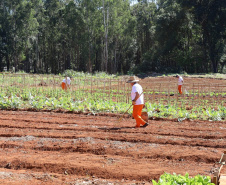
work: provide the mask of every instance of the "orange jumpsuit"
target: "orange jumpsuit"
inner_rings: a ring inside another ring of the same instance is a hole
[[[136,121],[136,127],[140,127],[140,125],[144,125],[146,123],[141,117],[142,110],[144,105],[142,104],[138,105],[133,105],[133,116]]]
[[[178,85],[178,90],[181,95],[182,93],[182,85]]]
[[[63,90],[67,90],[66,82],[65,84],[63,81],[61,85]]]

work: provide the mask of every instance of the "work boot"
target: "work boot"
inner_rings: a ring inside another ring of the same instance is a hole
[[[150,124],[146,122],[143,126],[144,127],[146,127]]]

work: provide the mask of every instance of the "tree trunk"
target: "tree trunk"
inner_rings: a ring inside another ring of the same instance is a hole
[[[104,0],[103,1],[103,6],[104,22],[105,33],[104,36],[104,69],[107,73],[108,69],[108,22],[109,14],[109,10],[107,7],[107,16],[106,18],[105,11]]]
[[[210,57],[212,65],[213,71],[215,73],[219,72],[218,71],[218,62],[217,62],[213,53],[210,53]]]
[[[6,56],[7,66],[7,71],[9,71],[10,66],[10,62],[9,57],[7,52]]]

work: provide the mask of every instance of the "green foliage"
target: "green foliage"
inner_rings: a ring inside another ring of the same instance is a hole
[[[174,105],[168,104],[167,106],[163,104],[153,103],[149,103],[145,105],[147,106],[146,107],[149,117],[161,117],[174,118],[178,118],[179,123],[180,122],[187,118],[190,119],[213,120],[211,121],[221,121],[226,119],[226,108],[223,106],[219,105],[217,110],[209,108],[208,110],[202,109],[204,108],[200,106],[196,107],[189,111],[179,107],[175,103]]]
[[[94,114],[101,112],[124,113],[128,108],[128,104],[124,102],[116,102],[112,100],[113,96],[115,97],[118,95],[113,95],[113,91],[109,99],[109,95],[98,91],[94,93],[83,91],[65,92],[60,89],[56,89],[56,90],[49,88],[37,90],[36,88],[28,88],[21,90],[17,88],[9,88],[1,92],[0,93],[0,109],[23,108],[33,108],[39,110],[46,109],[50,110],[59,109],[73,111],[91,112]],[[149,117],[155,117],[178,118],[179,123],[180,122],[187,118],[190,119],[199,119],[206,120],[221,121],[226,119],[226,108],[220,104],[216,109],[209,108],[205,109],[201,106],[197,106],[190,110],[187,110],[182,107],[180,107],[176,104],[171,104],[165,105],[161,103],[147,103],[146,107]],[[129,113],[132,114],[132,110],[129,110]]]
[[[112,74],[128,74],[154,71],[157,72],[180,72],[185,71],[189,73],[200,72],[223,72],[225,68],[225,25],[226,13],[225,9],[226,5],[225,1],[215,1],[179,0],[138,1],[136,4],[131,4],[129,0],[98,0],[92,1],[88,0],[72,1],[48,0],[44,1],[40,0],[19,0],[15,1],[9,0],[2,0],[0,3],[0,70],[7,66],[7,69],[10,70],[15,67],[16,72],[21,70],[27,72],[61,74],[66,70],[72,70],[94,73],[97,71],[103,71]],[[73,75],[69,71],[65,71],[65,75]]]
[[[7,74],[9,75],[0,74],[0,82],[3,87],[7,86],[7,88],[0,88],[0,108],[2,109],[33,108],[39,110],[47,109],[50,110],[58,109],[74,111],[90,112],[94,114],[101,112],[124,113],[128,108],[128,100],[127,93],[129,96],[130,90],[123,86],[124,81],[115,75],[109,75],[102,72],[92,75],[88,73],[78,72],[70,70],[69,72],[74,78],[72,82],[72,89],[65,92],[60,87],[54,86],[62,82],[62,76],[44,75],[29,75]],[[226,118],[226,109],[223,101],[221,102],[215,100],[219,96],[221,97],[226,95],[224,92],[210,92],[206,93],[200,92],[188,92],[189,95],[181,97],[174,97],[172,101],[168,95],[169,92],[159,92],[155,90],[145,93],[145,97],[152,97],[165,95],[166,98],[150,101],[146,105],[146,109],[150,117],[157,118],[166,118],[173,119],[177,118],[179,122],[181,122],[186,119],[195,119],[215,121],[224,121]],[[46,86],[38,85],[40,81],[47,82]],[[207,100],[202,98],[201,96],[209,96]],[[130,109],[128,114],[132,114],[132,109]],[[213,101],[211,101],[211,96],[215,97]],[[24,84],[30,84],[23,88]],[[122,86],[120,89],[120,83]]]
[[[63,74],[61,75],[65,77],[67,76],[68,77],[76,77],[74,76],[78,77],[81,76],[82,78],[85,74],[83,72],[79,73],[81,72],[77,72],[73,70],[65,70]]]
[[[200,31],[202,35],[202,38],[200,38],[200,48],[204,48],[207,50],[203,53],[204,59],[207,62],[211,61],[213,72],[216,73],[218,72],[219,64],[220,59],[223,57],[224,53],[225,44],[224,44],[223,40],[225,40],[224,36],[225,32],[226,31],[224,18],[226,17],[226,12],[225,10],[226,6],[226,2],[224,1],[207,1],[191,0],[193,1],[187,0],[177,0],[181,6],[185,11],[189,13],[193,16],[194,24],[199,26],[201,28]]]
[[[209,176],[205,176],[197,175],[194,177],[189,177],[189,174],[187,173],[186,172],[185,176],[180,175],[180,174],[178,175],[174,173],[175,174],[163,173],[165,174],[161,175],[159,181],[157,182],[154,180],[152,180],[153,185],[214,185],[214,183],[211,183],[211,178]]]

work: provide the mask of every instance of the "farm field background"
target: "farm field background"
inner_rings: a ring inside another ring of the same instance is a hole
[[[108,76],[100,73],[95,76],[88,75],[83,73],[75,73],[73,77],[71,88],[65,93],[60,86],[63,76],[41,75],[13,74],[2,74],[0,77],[2,84],[0,94],[0,109],[9,109],[49,110],[57,110],[76,112],[84,112],[94,114],[101,113],[124,113],[128,108],[128,102],[130,105],[130,94],[131,88],[129,84],[125,83],[129,76]],[[141,79],[140,83],[144,89],[146,108],[150,118],[160,118],[165,117],[171,119],[177,118],[180,119],[185,119],[218,120],[218,121],[225,120],[226,114],[226,81],[226,75],[221,75],[221,78],[216,79],[212,78],[194,78],[191,76],[184,76],[185,82],[183,86],[184,95],[180,96],[177,91],[177,80],[172,76],[150,77]],[[132,109],[127,112],[131,114]]]
[[[124,83],[126,79],[106,79],[101,85],[101,80],[87,82],[76,86],[72,86],[71,90],[65,93],[60,88],[61,78],[55,83],[46,78],[36,82],[33,90],[30,83],[23,82],[23,77],[14,78],[18,81],[10,81],[10,85],[3,82],[1,90],[2,105],[0,113],[0,148],[1,152],[0,165],[0,184],[113,184],[133,184],[140,183],[151,184],[152,179],[157,180],[165,172],[185,175],[186,171],[191,177],[198,174],[212,176],[221,155],[226,147],[225,101],[226,97],[225,92],[226,79],[199,78],[185,77],[185,86],[187,93],[179,97],[176,90],[176,78],[170,77],[148,77],[140,81],[146,91],[146,102],[150,102],[149,112],[149,126],[145,128],[135,129],[135,120],[128,114],[119,122],[119,118],[129,106],[129,96],[130,88]],[[205,111],[209,109],[220,114],[220,121],[205,116],[202,120],[198,118],[175,117],[168,115],[162,117],[160,113],[170,105],[188,111],[194,110],[194,114],[201,114],[201,106]],[[101,99],[108,101],[109,107],[102,108],[100,103],[95,105],[100,106],[99,110],[92,109],[92,105],[83,105],[82,102]],[[55,101],[61,97],[65,98],[64,102],[71,101],[75,105],[63,108],[62,104],[52,107]],[[35,97],[35,92],[39,97],[43,92],[46,99],[39,102]],[[41,103],[46,105],[42,107],[33,106],[35,101]],[[83,96],[80,100],[76,99],[79,93]],[[116,111],[108,111],[114,106]],[[84,106],[80,109],[74,109],[78,106]],[[120,104],[123,109],[116,109]],[[46,104],[47,98],[51,105]],[[196,86],[198,84],[207,86]],[[87,96],[94,97],[93,100]],[[151,106],[156,103],[156,107]]]

